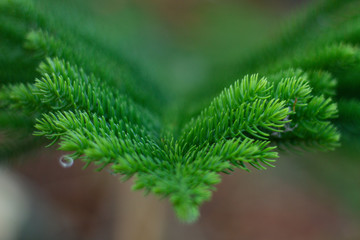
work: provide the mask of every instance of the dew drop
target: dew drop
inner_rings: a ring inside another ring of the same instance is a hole
[[[71,158],[71,157],[67,155],[64,155],[60,157],[59,160],[60,165],[64,168],[68,168],[72,166],[74,162],[73,158]]]

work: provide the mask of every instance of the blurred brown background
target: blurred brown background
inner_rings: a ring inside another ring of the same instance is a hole
[[[152,196],[143,197],[142,192],[130,192],[131,182],[121,183],[118,177],[110,174],[105,170],[97,173],[92,167],[82,170],[83,163],[77,162],[70,168],[62,168],[57,160],[64,154],[53,149],[43,149],[22,155],[14,167],[0,167],[0,240],[37,239],[136,240],[140,239],[155,240],[171,239],[222,240],[353,240],[360,239],[359,211],[352,207],[357,205],[355,190],[359,191],[360,182],[356,165],[348,164],[355,156],[346,156],[340,152],[325,154],[283,154],[276,164],[276,168],[248,173],[243,171],[237,171],[231,175],[224,175],[222,183],[218,185],[212,199],[201,208],[202,215],[199,221],[191,225],[179,223],[166,200],[159,200]],[[87,6],[101,19],[99,27],[107,28],[106,21],[117,28],[109,28],[109,44],[116,44],[131,59],[137,62],[150,76],[174,90],[174,98],[183,97],[192,86],[217,76],[212,70],[215,65],[222,74],[250,49],[257,47],[280,32],[287,18],[296,10],[305,6],[305,1],[275,0],[240,1],[190,0],[137,0],[132,2],[112,0],[87,2]],[[115,29],[123,33],[120,37],[111,34]]]
[[[64,169],[59,166],[58,159],[62,153],[46,150],[28,155],[25,163],[12,170],[2,169],[0,173],[2,194],[0,201],[0,209],[7,208],[8,216],[2,214],[0,222],[7,222],[1,226],[12,225],[15,235],[3,239],[127,239],[131,240],[144,239],[154,240],[169,239],[193,239],[202,240],[223,239],[230,240],[234,239],[279,240],[296,239],[319,240],[360,239],[359,217],[345,206],[343,201],[307,171],[301,161],[329,161],[329,159],[322,160],[318,157],[300,156],[282,156],[277,163],[277,167],[266,171],[255,171],[250,173],[238,171],[232,175],[225,175],[211,201],[205,204],[201,209],[202,215],[197,223],[190,225],[179,223],[166,200],[159,200],[152,196],[144,197],[142,193],[130,191],[131,182],[121,183],[118,178],[105,171],[98,173],[90,168],[83,171],[81,162],[76,162],[73,167]],[[342,158],[335,156],[336,161]],[[10,229],[0,229],[3,232]]]

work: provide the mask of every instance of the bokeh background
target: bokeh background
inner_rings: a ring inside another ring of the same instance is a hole
[[[114,176],[105,171],[97,172],[92,168],[82,169],[84,163],[76,162],[71,168],[62,168],[59,164],[59,159],[63,154],[54,148],[29,151],[11,160],[15,164],[0,167],[0,240],[59,239],[101,240],[105,239],[124,240],[202,239],[243,240],[353,240],[360,239],[360,171],[359,154],[356,150],[343,148],[331,153],[282,153],[274,169],[250,172],[238,171],[231,175],[224,175],[222,183],[218,185],[211,201],[202,206],[200,220],[194,224],[183,224],[176,219],[168,202],[151,196],[144,197],[142,192],[130,192],[131,182],[121,183],[118,176]],[[138,66],[150,79],[169,92],[170,102],[181,102],[183,98],[198,102],[207,94],[212,97],[211,89],[206,89],[206,81],[222,83],[226,79],[233,78],[238,62],[258,48],[278,37],[293,16],[313,2],[302,0],[180,0],[75,0],[52,1],[41,1],[50,7],[75,9],[70,14],[79,14],[84,28],[99,29],[103,32],[102,40],[119,51]]]

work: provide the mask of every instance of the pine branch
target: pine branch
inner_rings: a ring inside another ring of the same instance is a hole
[[[50,145],[58,143],[60,149],[69,152],[69,157],[100,166],[98,170],[109,168],[125,180],[135,177],[134,189],[141,189],[164,198],[168,198],[180,219],[190,222],[198,219],[201,203],[209,200],[215,187],[221,180],[220,173],[229,173],[236,168],[248,171],[250,166],[260,170],[271,167],[278,156],[277,147],[331,150],[339,146],[340,131],[357,138],[360,119],[360,105],[357,94],[360,84],[360,52],[357,46],[359,42],[359,25],[356,17],[346,20],[336,18],[328,23],[332,26],[323,29],[319,23],[312,25],[314,20],[320,15],[326,19],[344,13],[348,6],[357,6],[355,1],[342,1],[330,0],[319,5],[296,23],[293,31],[284,35],[272,50],[262,51],[240,67],[243,76],[245,72],[257,72],[261,74],[247,75],[221,91],[196,115],[183,125],[172,126],[168,112],[164,111],[163,100],[166,95],[153,83],[149,83],[140,71],[120,53],[116,53],[91,32],[87,32],[74,21],[64,21],[55,17],[35,4],[9,0],[0,2],[0,32],[4,38],[0,42],[1,49],[5,49],[0,60],[0,77],[3,81],[0,92],[0,121],[2,129],[10,130],[17,128],[24,135],[35,129],[34,135],[44,137],[51,141]],[[0,149],[0,154],[14,150],[11,140],[9,146]],[[346,98],[340,101],[339,113],[333,99]],[[11,121],[11,116],[29,116]],[[347,26],[340,32],[327,30],[341,28]],[[183,114],[174,110],[176,117]],[[184,121],[175,118],[175,123]]]

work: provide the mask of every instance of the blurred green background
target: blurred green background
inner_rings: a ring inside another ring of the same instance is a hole
[[[211,201],[203,206],[201,219],[193,225],[184,225],[175,218],[167,202],[148,197],[144,198],[141,193],[130,192],[130,183],[122,183],[115,177],[106,172],[96,173],[91,169],[81,170],[82,163],[77,162],[72,168],[64,169],[59,166],[58,159],[62,154],[51,149],[30,152],[20,157],[18,165],[11,167],[2,167],[0,171],[0,240],[23,239],[122,239],[126,240],[151,239],[205,239],[286,240],[290,239],[323,240],[345,240],[360,239],[360,179],[359,152],[343,148],[333,153],[322,154],[314,153],[301,154],[283,153],[277,164],[277,168],[248,173],[238,171],[231,176],[225,175]],[[138,67],[148,79],[168,93],[164,108],[171,112],[176,108],[188,108],[200,106],[216,94],[218,89],[243,76],[236,76],[237,65],[256,50],[277,39],[288,22],[298,12],[306,8],[310,1],[280,0],[237,1],[233,0],[136,0],[130,1],[108,0],[76,0],[48,1],[42,0],[39,5],[64,21],[77,19],[80,32],[90,32],[111,49],[119,52]]]

